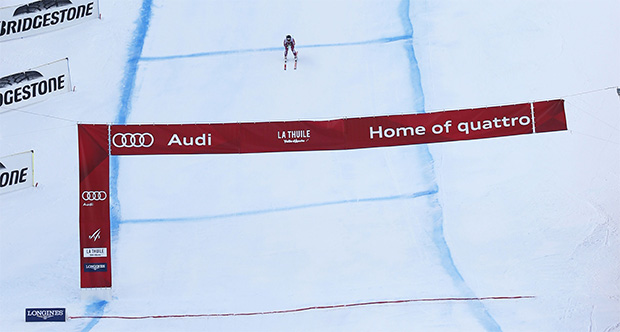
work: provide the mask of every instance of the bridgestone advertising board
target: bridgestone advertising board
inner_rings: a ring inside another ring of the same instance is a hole
[[[0,195],[21,189],[28,188],[34,185],[34,151],[28,151],[22,153],[1,157],[0,158]]]
[[[71,91],[71,82],[69,73],[68,60],[66,58],[48,64],[18,72],[8,74],[0,73],[0,112],[14,109],[18,109],[44,100],[52,96]]]
[[[53,31],[78,24],[91,19],[99,18],[99,5],[98,0],[43,0],[39,1],[21,4],[13,6],[0,8],[0,42],[18,38],[26,37],[37,34]]]

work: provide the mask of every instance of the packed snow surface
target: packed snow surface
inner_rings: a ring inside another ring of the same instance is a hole
[[[335,0],[132,1],[100,0],[102,18],[61,30],[0,43],[0,77],[67,57],[75,90],[23,108],[0,110],[0,157],[34,149],[36,187],[0,195],[0,331],[620,331],[620,100],[616,89],[620,82],[620,3],[616,0],[575,1]],[[569,131],[462,142],[345,151],[189,156],[115,156],[111,158],[112,248],[113,288],[102,290],[79,289],[77,123],[205,123],[332,119],[471,108],[564,98]],[[115,318],[73,318],[64,323],[24,323],[24,308],[66,307],[68,316],[169,317],[128,320]],[[292,33],[299,52],[298,69],[284,71],[282,39]],[[334,308],[338,305],[398,300],[422,301]],[[265,313],[248,316],[186,317],[182,315]],[[287,313],[276,312],[313,307],[329,308]],[[0,7],[22,4],[17,0],[4,0]]]

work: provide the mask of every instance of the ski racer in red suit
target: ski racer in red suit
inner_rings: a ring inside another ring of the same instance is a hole
[[[286,60],[288,52],[289,46],[291,50],[296,60],[297,58],[297,52],[295,49],[295,40],[291,35],[287,35],[284,40],[283,42],[284,48],[285,46],[285,51],[284,56]]]

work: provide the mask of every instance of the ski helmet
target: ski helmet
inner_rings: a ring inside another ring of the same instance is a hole
[[[288,35],[286,35],[286,39],[288,40],[292,40],[290,39],[292,38],[290,34]]]

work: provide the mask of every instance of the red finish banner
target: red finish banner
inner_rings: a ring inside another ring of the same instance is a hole
[[[111,267],[109,177],[108,125],[78,125],[80,188],[80,272],[81,288],[100,288],[111,287]]]
[[[540,102],[462,110],[415,114],[340,119],[324,121],[300,121],[251,123],[144,125],[78,125],[80,174],[80,227],[81,287],[86,288],[111,287],[109,176],[109,155],[213,154],[338,150],[395,146],[478,139],[567,130],[563,99]]]
[[[463,110],[415,114],[340,119],[324,121],[300,121],[220,124],[132,125],[112,125],[110,133],[110,150],[112,155],[202,154],[338,150],[419,144],[499,137],[550,131],[566,130],[563,100],[541,102]]]

